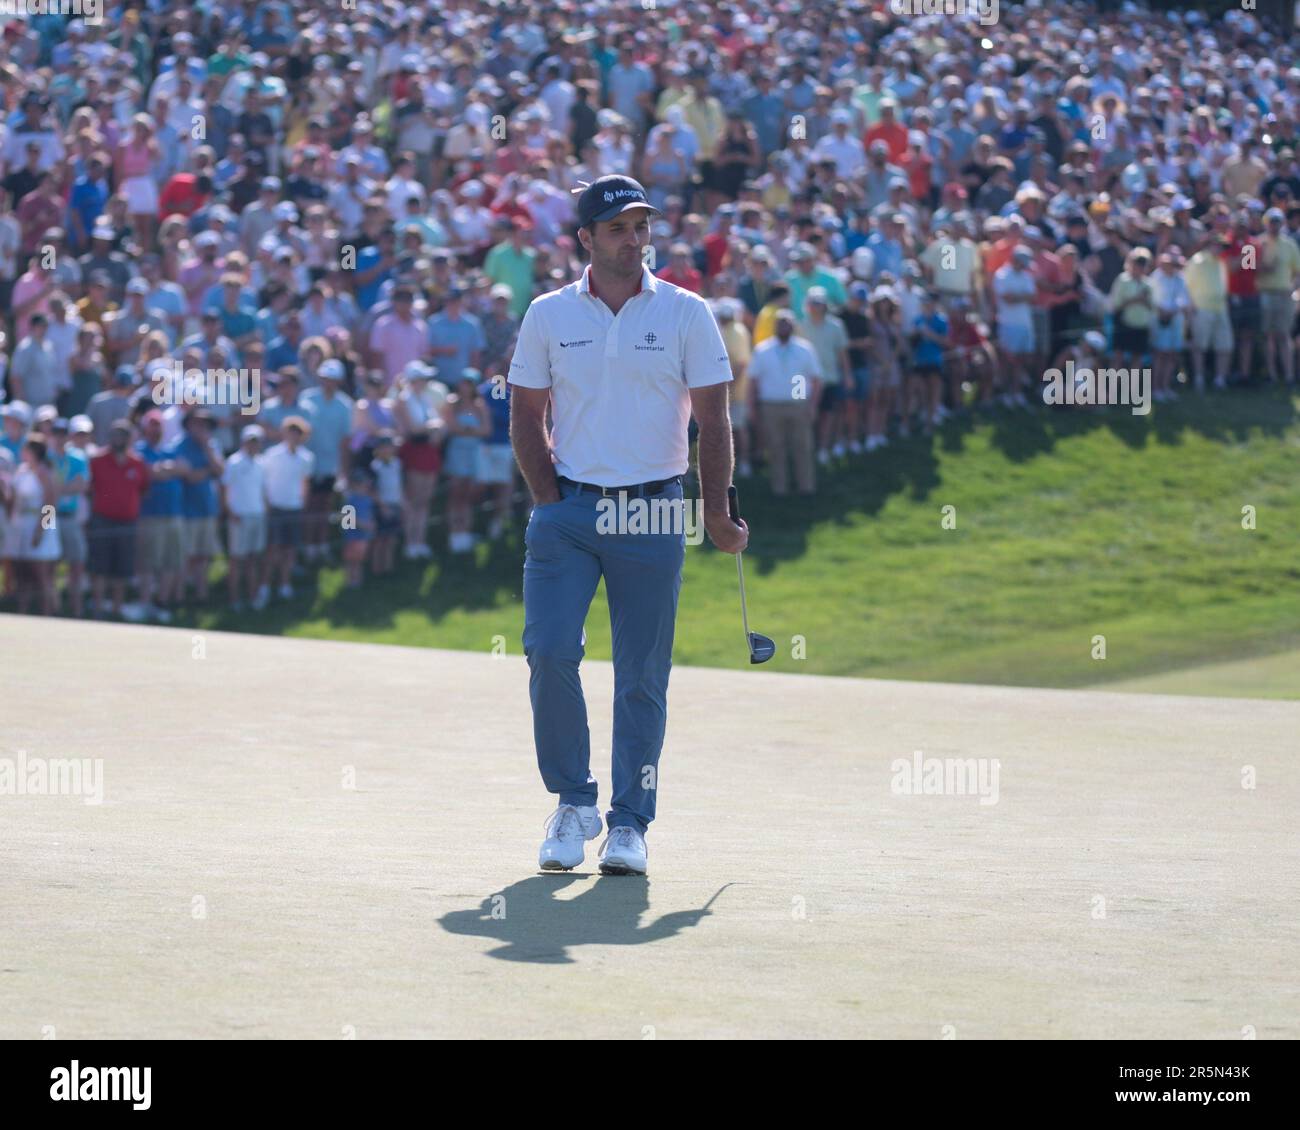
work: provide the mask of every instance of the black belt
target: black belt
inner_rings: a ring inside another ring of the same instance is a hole
[[[606,497],[626,492],[641,497],[660,493],[668,486],[682,483],[682,475],[663,480],[652,481],[627,486],[605,487],[595,484],[577,482],[563,476],[557,476],[557,481],[562,484],[567,484],[578,487],[579,493],[596,493]]]

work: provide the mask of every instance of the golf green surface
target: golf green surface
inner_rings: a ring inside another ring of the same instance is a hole
[[[0,616],[7,663],[0,704],[6,723],[0,770],[63,759],[99,759],[100,804],[65,791],[0,790],[8,873],[0,893],[1,1038],[401,1038],[426,1036],[572,1038],[782,1037],[1227,1039],[1300,1037],[1297,1003],[1300,773],[1294,756],[1300,704],[800,676],[762,669],[675,668],[647,878],[598,876],[593,842],[585,865],[568,874],[536,872],[536,852],[552,802],[537,778],[522,658],[164,628]],[[612,674],[606,662],[583,665],[601,800],[607,800]],[[929,764],[974,766],[980,790],[926,791]]]
[[[1293,398],[1278,389],[1184,398],[1136,417],[1128,409],[1004,411],[945,424],[932,439],[914,438],[819,469],[819,494],[811,501],[773,499],[761,478],[740,481],[742,511],[753,528],[745,558],[752,626],[778,643],[774,669],[795,673],[1059,687],[1137,686],[1207,694],[1300,697],[1300,683],[1268,657],[1300,649],[1300,428]],[[337,568],[312,571],[297,598],[252,615],[206,610],[189,621],[203,627],[295,636],[520,654],[522,528],[466,558],[445,555],[441,527],[434,532],[439,555],[349,593]],[[734,560],[706,544],[688,549],[675,652],[679,665],[745,668]],[[609,627],[602,587],[587,623],[589,657],[610,657]],[[1221,664],[1260,660],[1260,686],[1244,667]]]

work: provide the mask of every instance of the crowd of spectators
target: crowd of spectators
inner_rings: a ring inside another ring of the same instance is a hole
[[[638,176],[656,208],[647,263],[663,278],[709,297],[732,359],[737,476],[765,474],[775,495],[814,493],[819,468],[869,476],[872,452],[926,435],[953,415],[1032,408],[1044,370],[1067,361],[1152,366],[1158,403],[1256,380],[1294,382],[1296,286],[1300,279],[1300,64],[1294,44],[1242,10],[1213,23],[1200,13],[1073,3],[1002,5],[995,20],[862,0],[747,0],[702,4],[597,0],[280,2],[139,0],[105,4],[102,21],[44,13],[2,22],[0,153],[0,412],[0,569],[20,609],[170,617],[180,603],[205,600],[212,559],[227,556],[227,598],[237,609],[294,597],[293,578],[339,557],[351,586],[433,552],[432,528],[460,555],[509,526],[517,499],[505,377],[516,331],[532,298],[580,276],[573,189],[609,172]]]

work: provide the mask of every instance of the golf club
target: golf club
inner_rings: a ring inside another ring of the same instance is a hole
[[[748,626],[742,555],[739,551],[736,555],[741,600],[742,620],[751,664],[760,664],[768,661],[774,656],[776,648],[773,640],[761,634],[750,632]],[[728,502],[730,518],[734,521],[739,521],[737,488],[733,485],[728,488]]]

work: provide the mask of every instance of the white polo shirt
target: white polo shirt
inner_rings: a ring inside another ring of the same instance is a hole
[[[750,363],[749,376],[755,382],[759,401],[766,403],[797,403],[795,377],[804,377],[803,399],[811,394],[811,380],[824,378],[819,358],[811,343],[804,338],[794,335],[784,344],[774,335],[756,347]]]
[[[690,389],[728,382],[733,379],[726,349],[713,313],[702,297],[658,278],[643,266],[641,289],[625,303],[617,316],[590,290],[590,266],[577,282],[534,299],[524,317],[509,372],[509,383],[527,388],[552,390],[553,446],[557,475],[603,486],[620,486],[668,478],[687,471]]]
[[[262,458],[266,499],[270,506],[277,509],[300,510],[304,506],[303,483],[312,476],[315,462],[314,455],[304,444],[295,451],[291,451],[287,443],[282,442],[271,447]]]
[[[266,500],[264,495],[265,477],[262,454],[251,457],[241,448],[226,461],[221,480],[226,488],[229,508],[237,516],[251,516],[266,512]]]

